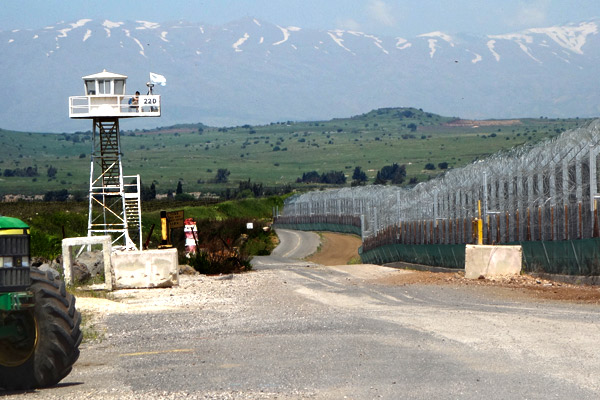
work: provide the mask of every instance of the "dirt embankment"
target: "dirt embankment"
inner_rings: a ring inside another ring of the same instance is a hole
[[[314,254],[307,259],[309,261],[328,266],[348,264],[352,259],[358,257],[358,249],[361,244],[361,239],[356,236],[329,232],[325,232],[321,234],[322,242],[321,246],[318,252]]]

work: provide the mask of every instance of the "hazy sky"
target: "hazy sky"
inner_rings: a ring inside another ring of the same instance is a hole
[[[337,28],[358,30],[374,34],[396,36],[409,36],[439,30],[449,33],[494,34],[508,33],[531,27],[540,27],[581,21],[600,16],[600,0],[362,0],[221,0],[207,1],[185,0],[0,0],[0,30],[39,28],[51,25],[61,21],[74,22],[81,18],[108,19],[112,21],[141,20],[160,22],[183,20],[208,24],[219,24],[245,17],[252,17],[284,26],[297,26],[302,28],[331,29]]]

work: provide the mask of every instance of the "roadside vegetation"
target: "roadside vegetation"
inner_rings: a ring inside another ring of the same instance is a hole
[[[196,243],[196,253],[182,259],[180,263],[186,263],[202,274],[224,274],[246,272],[252,269],[250,261],[254,255],[269,255],[277,243],[275,235],[266,221],[252,221],[252,228],[248,230],[248,220],[235,218],[221,221],[205,220],[197,222],[198,232]]]
[[[271,220],[273,210],[283,205],[283,197],[272,196],[267,198],[233,200],[207,204],[196,201],[156,200],[142,203],[143,240],[149,239],[149,248],[155,248],[161,243],[160,230],[160,210],[172,211],[177,210],[184,210],[185,218],[194,218],[198,224],[198,231],[202,233],[199,245],[215,250],[214,241],[223,241],[231,243],[231,252],[234,246],[245,263],[254,255],[269,254],[274,239],[270,230],[263,231],[262,227],[267,227]],[[8,203],[0,203],[0,214],[21,219],[31,226],[31,255],[53,261],[61,254],[63,237],[87,236],[87,219],[88,205],[86,201],[48,202],[36,201],[21,201]],[[182,231],[173,232],[174,243],[183,255],[185,242]],[[245,233],[247,222],[252,222],[256,228]],[[242,234],[247,235],[243,239]]]

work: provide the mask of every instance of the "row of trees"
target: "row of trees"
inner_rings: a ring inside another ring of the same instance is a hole
[[[406,177],[406,169],[405,165],[399,165],[395,162],[394,164],[382,167],[382,169],[377,172],[374,184],[384,185],[388,183],[399,185],[405,181]],[[357,166],[354,170],[352,177],[352,186],[358,186],[365,185],[368,180],[366,173],[362,169],[361,167]]]
[[[19,168],[11,169],[5,169],[0,175],[7,177],[36,177],[40,176],[37,165],[32,167],[30,166],[28,167]],[[46,173],[47,177],[51,178],[55,178],[58,171],[56,167],[55,169],[51,164],[47,169]]]
[[[449,165],[447,162],[440,162],[442,163],[438,163],[438,168],[442,170],[444,170],[448,169]],[[432,163],[428,163],[425,165],[425,169],[428,170],[435,170],[436,168],[434,164]]]
[[[21,168],[9,169],[5,169],[2,175],[5,177],[35,177],[39,176],[38,170],[37,166],[33,167]]]
[[[312,183],[335,184],[346,184],[346,178],[343,171],[331,171],[321,174],[316,171],[311,171],[302,174],[304,175],[300,178],[297,178],[296,183]]]
[[[310,183],[333,184],[340,185],[345,184],[347,180],[346,177],[342,171],[331,171],[320,174],[316,171],[304,172],[302,177],[297,179],[295,183]],[[406,169],[405,165],[399,165],[396,163],[388,166],[384,166],[379,172],[378,170],[374,183],[377,184],[387,184],[388,182],[394,184],[402,184],[406,178]],[[360,166],[356,166],[352,175],[352,186],[365,185],[369,179]]]

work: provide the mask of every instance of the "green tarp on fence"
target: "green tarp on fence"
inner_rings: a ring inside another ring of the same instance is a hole
[[[523,254],[524,270],[531,272],[543,272],[551,274],[555,274],[589,276],[600,276],[600,238],[592,238],[588,239],[559,241],[545,241],[519,242],[513,244],[520,244],[523,249]]]
[[[527,272],[542,272],[552,274],[588,276],[600,276],[600,238],[558,241],[535,241],[506,243],[510,245],[521,245],[523,250],[523,270]],[[388,244],[366,251],[358,250],[363,263],[382,264],[400,261],[410,263],[460,269],[464,268],[465,256],[465,244],[425,245]],[[360,236],[360,228],[356,226],[324,223],[316,223],[312,224],[275,224],[276,228],[313,231],[327,231],[356,234]]]
[[[360,251],[361,258],[364,263],[378,264],[382,264],[400,261],[409,263],[460,269],[464,268],[465,256],[465,244],[443,245],[415,245],[391,244],[382,246],[376,248],[365,252]]]

